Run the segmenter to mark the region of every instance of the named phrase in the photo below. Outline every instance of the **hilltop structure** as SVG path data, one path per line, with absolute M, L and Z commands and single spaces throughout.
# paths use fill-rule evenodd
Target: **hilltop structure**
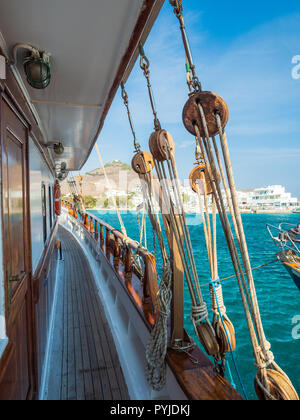
M 99 199 L 104 193 L 107 197 L 125 195 L 134 192 L 140 192 L 140 181 L 138 176 L 129 165 L 125 164 L 118 160 L 112 162 L 105 165 L 105 171 L 109 181 L 109 187 L 107 184 L 104 173 L 104 170 L 99 168 L 85 174 L 81 176 L 82 180 L 76 177 L 72 179 L 76 181 L 77 189 L 82 196 L 92 196 Z M 62 183 L 62 194 L 67 196 L 70 192 L 67 180 Z

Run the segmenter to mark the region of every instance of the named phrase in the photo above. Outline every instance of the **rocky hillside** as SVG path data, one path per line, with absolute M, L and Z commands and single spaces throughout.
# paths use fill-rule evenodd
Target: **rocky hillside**
M 103 169 L 96 169 L 86 174 L 82 175 L 82 196 L 92 196 L 98 199 L 103 193 L 107 193 L 110 189 L 115 190 L 123 191 L 127 194 L 128 193 L 134 192 L 139 189 L 140 183 L 139 179 L 137 175 L 130 166 L 119 161 L 114 161 L 104 166 L 106 173 L 109 180 L 110 188 L 107 185 Z M 63 195 L 66 195 L 70 193 L 70 188 L 66 179 L 61 186 Z M 77 177 L 76 182 L 79 193 L 81 193 L 81 187 L 79 181 L 79 177 Z

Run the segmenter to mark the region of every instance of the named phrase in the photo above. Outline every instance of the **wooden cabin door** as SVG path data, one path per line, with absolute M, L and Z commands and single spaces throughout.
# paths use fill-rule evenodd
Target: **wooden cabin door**
M 21 121 L 11 107 L 3 100 L 2 105 L 1 143 L 2 159 L 3 238 L 6 305 L 6 327 L 9 340 L 8 347 L 4 355 L 0 372 L 0 399 L 15 399 L 22 400 L 31 397 L 33 377 L 32 354 L 33 350 L 32 317 L 32 307 L 31 276 L 28 201 L 27 166 L 28 129 Z

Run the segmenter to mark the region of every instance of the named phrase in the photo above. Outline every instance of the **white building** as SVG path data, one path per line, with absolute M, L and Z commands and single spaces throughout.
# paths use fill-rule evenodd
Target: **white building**
M 299 202 L 296 197 L 292 197 L 292 193 L 287 193 L 284 187 L 280 185 L 271 186 L 249 190 L 237 191 L 237 195 L 239 206 L 241 210 L 256 210 L 289 209 L 293 210 L 299 206 Z M 199 208 L 198 197 L 189 187 L 183 187 L 182 192 L 190 197 L 187 201 L 186 206 L 190 212 Z M 228 211 L 227 198 L 224 190 L 222 190 L 222 194 L 225 205 Z M 209 197 L 209 207 L 211 207 L 211 200 Z
M 298 199 L 292 196 L 292 194 L 286 192 L 284 187 L 280 185 L 274 185 L 263 188 L 259 188 L 254 190 L 252 197 L 250 201 L 250 207 L 259 209 L 260 208 L 266 208 L 264 209 L 273 208 L 293 208 L 298 206 Z
M 240 209 L 250 209 L 251 207 L 252 202 L 253 198 L 254 190 L 244 190 L 242 191 L 237 191 L 238 200 Z

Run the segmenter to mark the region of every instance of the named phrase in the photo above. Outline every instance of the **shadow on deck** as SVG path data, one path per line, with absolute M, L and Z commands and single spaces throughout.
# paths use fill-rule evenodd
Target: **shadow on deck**
M 59 264 L 58 279 L 57 302 L 54 310 L 55 314 L 48 368 L 43 399 L 54 400 L 129 400 L 129 395 L 115 346 L 94 281 L 92 273 L 86 256 L 73 235 L 60 226 L 59 231 L 59 237 L 62 243 L 63 259 Z

